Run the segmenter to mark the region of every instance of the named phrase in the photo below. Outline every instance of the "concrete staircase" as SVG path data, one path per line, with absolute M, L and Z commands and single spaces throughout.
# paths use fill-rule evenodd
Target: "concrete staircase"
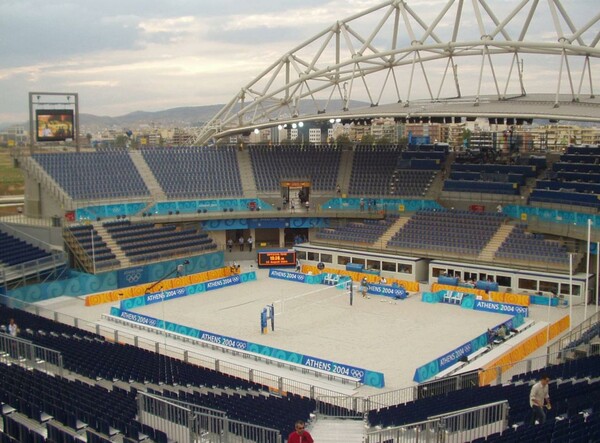
M 251 161 L 250 154 L 248 150 L 238 150 L 236 152 L 242 187 L 245 198 L 257 198 L 257 189 Z
M 353 161 L 354 151 L 348 150 L 343 150 L 341 156 L 337 182 L 340 186 L 342 194 L 348 194 Z
M 309 430 L 315 442 L 324 443 L 363 443 L 365 436 L 365 425 L 364 420 L 323 418 L 320 417 Z
M 493 261 L 494 255 L 502 244 L 514 229 L 516 225 L 508 224 L 503 224 L 497 231 L 480 253 L 478 257 L 479 260 L 489 261 Z
M 102 239 L 116 256 L 116 259 L 120 261 L 121 267 L 127 267 L 131 266 L 131 261 L 126 256 L 124 252 L 106 229 L 101 223 L 96 223 L 98 224 L 94 224 L 94 228 L 98 233 Z
M 387 245 L 388 241 L 407 223 L 410 218 L 409 216 L 401 216 L 395 223 L 391 225 L 385 233 L 377 240 L 376 245 Z
M 129 156 L 140 174 L 154 201 L 162 201 L 167 200 L 167 196 L 155 177 L 140 151 L 131 151 Z

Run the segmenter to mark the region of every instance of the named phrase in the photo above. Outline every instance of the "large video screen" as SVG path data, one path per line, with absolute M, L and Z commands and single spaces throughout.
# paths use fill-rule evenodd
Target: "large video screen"
M 36 110 L 36 122 L 37 142 L 55 141 L 64 141 L 68 139 L 72 139 L 74 136 L 73 122 L 74 118 L 73 110 L 61 109 L 63 110 Z

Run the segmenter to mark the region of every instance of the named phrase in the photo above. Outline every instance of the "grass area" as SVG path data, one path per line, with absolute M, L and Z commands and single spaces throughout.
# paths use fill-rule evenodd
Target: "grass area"
M 24 194 L 24 177 L 23 173 L 20 169 L 13 166 L 13 161 L 7 148 L 0 148 L 0 195 L 20 195 Z

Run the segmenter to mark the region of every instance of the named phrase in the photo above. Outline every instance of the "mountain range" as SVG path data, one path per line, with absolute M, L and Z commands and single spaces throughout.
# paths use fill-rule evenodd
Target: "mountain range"
M 177 107 L 153 112 L 145 111 L 136 111 L 119 116 L 102 116 L 86 113 L 80 113 L 80 123 L 82 131 L 91 132 L 106 128 L 123 129 L 134 129 L 147 125 L 161 127 L 180 127 L 201 126 L 204 122 L 208 121 L 222 109 L 224 105 L 218 104 L 216 105 Z M 315 104 L 311 101 L 305 101 L 300 103 L 300 114 L 314 114 Z M 331 100 L 328 105 L 328 109 L 341 109 L 343 105 L 341 100 Z M 367 106 L 367 103 L 359 101 L 350 101 L 350 108 Z M 322 100 L 317 100 L 317 105 L 322 108 L 326 106 L 326 102 Z M 0 131 L 12 125 L 8 123 L 0 124 Z M 18 124 L 28 128 L 27 121 Z

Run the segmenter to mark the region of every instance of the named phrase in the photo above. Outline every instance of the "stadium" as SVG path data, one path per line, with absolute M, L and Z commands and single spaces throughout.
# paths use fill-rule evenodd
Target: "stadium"
M 29 92 L 29 146 L 11 146 L 12 161 L 26 176 L 23 212 L 0 218 L 2 427 L 0 442 L 285 442 L 300 419 L 317 442 L 600 442 L 600 325 L 598 280 L 600 159 L 600 105 L 592 86 L 598 82 L 600 12 L 577 24 L 559 0 L 523 1 L 513 8 L 450 1 L 435 14 L 409 2 L 392 0 L 343 19 L 286 53 L 245 85 L 214 117 L 170 146 L 91 144 L 81 142 L 78 92 Z M 533 422 L 529 393 L 542 374 L 549 374 L 551 403 L 544 422 Z M 533 37 L 539 19 L 547 33 Z M 565 129 L 573 122 L 583 125 L 576 130 Z

